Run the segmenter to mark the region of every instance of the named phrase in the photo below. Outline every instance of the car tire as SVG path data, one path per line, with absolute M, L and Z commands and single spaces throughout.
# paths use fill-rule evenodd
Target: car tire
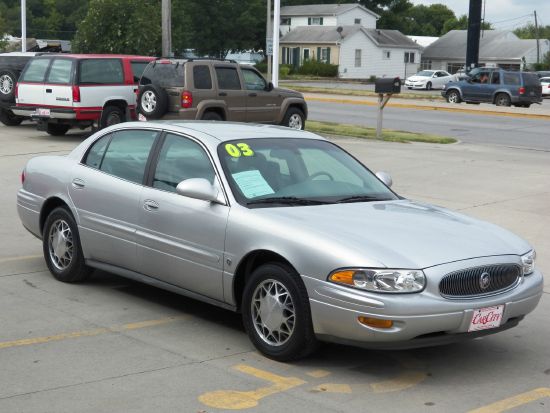
M 119 106 L 109 105 L 103 109 L 99 123 L 100 129 L 106 128 L 106 127 L 125 122 L 126 120 L 125 114 Z
M 426 90 L 428 91 L 432 89 L 432 84 L 431 82 L 427 82 L 426 86 Z
M 294 129 L 301 130 L 305 130 L 305 116 L 303 112 L 299 109 L 295 107 L 290 107 L 287 111 L 281 124 L 282 125 Z
M 462 100 L 458 91 L 453 89 L 453 90 L 448 91 L 446 94 L 446 99 L 448 103 L 460 103 Z
M 508 94 L 504 93 L 500 93 L 496 95 L 495 100 L 495 105 L 498 106 L 507 106 L 507 107 L 511 106 L 511 100 Z
M 208 111 L 204 113 L 201 119 L 201 120 L 214 121 L 223 121 L 223 118 L 217 112 L 213 111 Z
M 160 119 L 166 112 L 168 108 L 168 96 L 165 90 L 159 87 L 153 85 L 150 85 L 143 87 L 138 96 L 138 111 L 148 119 Z
M 70 125 L 53 123 L 48 123 L 46 129 L 46 131 L 49 135 L 54 136 L 62 136 L 66 134 L 70 128 Z
M 242 300 L 242 310 L 243 322 L 250 339 L 254 345 L 261 353 L 270 358 L 279 361 L 289 361 L 305 357 L 315 351 L 318 344 L 313 331 L 310 306 L 306 288 L 296 271 L 283 263 L 267 263 L 255 269 L 246 284 Z
M 17 79 L 15 73 L 9 70 L 2 70 L 0 73 L 0 101 L 9 102 L 14 102 L 15 91 Z
M 7 109 L 0 109 L 0 122 L 7 126 L 18 126 L 24 119 L 24 117 L 18 116 L 14 114 L 11 110 Z
M 44 225 L 43 232 L 43 253 L 49 270 L 56 279 L 63 282 L 72 283 L 80 282 L 85 280 L 90 276 L 92 269 L 86 265 L 82 251 L 77 225 L 72 215 L 66 207 L 58 207 L 49 214 Z

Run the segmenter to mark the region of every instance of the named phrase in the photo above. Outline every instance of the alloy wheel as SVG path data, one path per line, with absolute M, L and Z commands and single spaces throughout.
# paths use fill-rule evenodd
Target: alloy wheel
M 145 112 L 150 113 L 154 111 L 157 105 L 156 96 L 153 92 L 149 90 L 143 93 L 141 100 L 142 107 Z
M 11 93 L 13 89 L 13 80 L 9 75 L 5 74 L 5 75 L 0 76 L 0 93 L 7 95 Z
M 295 113 L 290 116 L 288 126 L 290 128 L 301 130 L 303 126 L 302 117 L 298 114 Z
M 74 250 L 73 236 L 70 227 L 66 221 L 62 219 L 58 219 L 51 225 L 48 237 L 48 247 L 50 259 L 52 263 L 58 270 L 62 271 L 68 268 L 72 262 Z

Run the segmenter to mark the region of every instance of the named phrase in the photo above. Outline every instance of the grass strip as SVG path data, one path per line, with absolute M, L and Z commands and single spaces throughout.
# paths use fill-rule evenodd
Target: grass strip
M 348 136 L 376 140 L 376 129 L 346 124 L 341 124 L 329 122 L 321 122 L 308 120 L 306 123 L 306 130 L 317 133 L 331 135 Z M 383 129 L 381 139 L 383 141 L 399 142 L 403 143 L 416 142 L 429 143 L 446 144 L 455 143 L 457 139 L 436 135 Z
M 378 94 L 372 91 L 362 90 L 357 90 L 333 88 L 323 88 L 288 84 L 284 84 L 283 87 L 295 90 L 304 93 L 310 93 L 329 94 L 353 96 L 378 97 Z M 444 101 L 443 97 L 435 95 L 431 95 L 411 93 L 401 93 L 392 95 L 392 98 L 411 99 L 416 99 L 436 101 Z

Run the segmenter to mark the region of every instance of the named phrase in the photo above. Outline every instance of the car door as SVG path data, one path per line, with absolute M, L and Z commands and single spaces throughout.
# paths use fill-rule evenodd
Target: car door
M 74 60 L 65 58 L 54 58 L 46 78 L 44 89 L 44 103 L 46 107 L 72 107 L 72 89 Z
M 191 178 L 204 178 L 213 184 L 218 185 L 215 169 L 205 149 L 197 142 L 187 137 L 168 132 L 163 138 L 156 162 L 153 162 L 148 185 L 141 193 L 139 213 L 139 227 L 137 233 L 137 250 L 140 268 L 140 272 L 168 283 L 220 301 L 224 299 L 222 277 L 225 233 L 229 211 L 228 206 L 183 196 L 176 193 L 176 187 L 181 181 Z
M 246 118 L 247 122 L 256 122 L 258 123 L 275 122 L 280 111 L 282 99 L 277 93 L 273 92 L 273 89 L 269 90 L 268 83 L 255 69 L 241 67 L 241 69 L 247 93 L 247 114 Z
M 85 255 L 87 258 L 137 271 L 135 235 L 139 217 L 138 210 L 147 161 L 158 133 L 158 131 L 130 129 L 104 135 L 93 144 L 80 164 L 76 165 L 72 173 L 72 179 L 69 189 L 69 194 L 76 208 L 81 241 Z
M 45 104 L 45 89 L 44 85 L 46 74 L 52 59 L 46 58 L 34 58 L 29 61 L 20 78 L 17 85 L 17 106 L 34 106 L 39 107 Z
M 246 96 L 247 92 L 242 88 L 242 84 L 237 67 L 234 65 L 215 65 L 215 72 L 217 81 L 218 95 L 217 99 L 225 101 L 226 106 L 227 121 L 246 121 Z

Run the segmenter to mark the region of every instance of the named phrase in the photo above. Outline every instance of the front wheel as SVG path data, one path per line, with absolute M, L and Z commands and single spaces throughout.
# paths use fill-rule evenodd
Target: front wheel
M 447 102 L 452 103 L 460 103 L 461 101 L 460 95 L 458 91 L 454 90 L 450 90 L 452 91 L 447 92 L 446 96 Z
M 258 267 L 252 274 L 245 287 L 242 302 L 243 323 L 254 346 L 262 353 L 268 357 L 279 361 L 288 361 L 304 357 L 312 353 L 317 348 L 317 342 L 313 330 L 309 302 L 306 289 L 298 274 L 294 270 L 283 264 L 277 263 L 269 263 Z
M 426 90 L 428 90 L 428 91 L 432 89 L 432 84 L 431 82 L 427 82 L 426 86 Z
M 43 231 L 43 252 L 48 267 L 53 276 L 59 281 L 71 283 L 83 281 L 88 278 L 92 271 L 90 267 L 86 266 L 83 255 L 76 223 L 71 213 L 65 207 L 60 207 L 53 210 L 49 215 L 46 220 Z
M 294 129 L 301 130 L 305 129 L 305 117 L 304 113 L 299 109 L 294 107 L 290 107 L 287 111 L 283 120 L 282 125 Z

